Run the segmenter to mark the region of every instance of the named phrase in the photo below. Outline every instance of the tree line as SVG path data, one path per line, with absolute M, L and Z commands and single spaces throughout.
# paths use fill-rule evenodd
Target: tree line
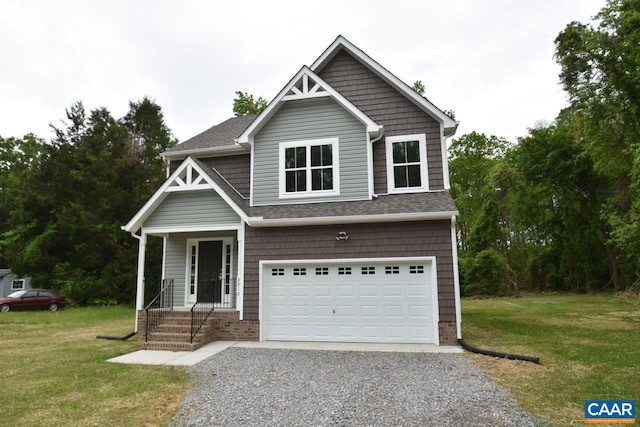
M 560 79 L 570 101 L 553 123 L 536 125 L 514 144 L 500 137 L 474 132 L 453 140 L 450 149 L 451 192 L 461 213 L 457 218 L 461 280 L 463 294 L 496 294 L 535 290 L 582 292 L 639 289 L 640 271 L 640 0 L 610 0 L 595 18 L 596 24 L 569 23 L 556 39 L 556 59 L 561 67 Z M 33 277 L 33 285 L 47 287 L 65 293 L 76 304 L 131 303 L 134 299 L 137 262 L 137 241 L 121 230 L 166 178 L 160 153 L 176 144 L 159 105 L 147 98 L 129 104 L 128 113 L 116 119 L 104 107 L 87 112 L 80 101 L 71 106 L 61 127 L 54 127 L 55 138 L 48 142 L 32 134 L 19 138 L 0 138 L 0 266 Z M 237 91 L 232 111 L 237 115 L 256 114 L 266 107 L 267 100 Z M 160 279 L 161 241 L 150 239 L 146 280 L 149 288 Z M 425 90 L 421 82 L 414 89 Z
M 464 135 L 452 143 L 450 152 L 451 190 L 460 212 L 457 222 L 460 239 L 460 267 L 463 292 L 470 294 L 514 293 L 524 289 L 575 292 L 640 289 L 640 0 L 610 0 L 594 19 L 597 24 L 570 23 L 555 39 L 555 58 L 561 67 L 560 80 L 569 97 L 569 106 L 560 113 L 552 124 L 539 124 L 512 145 L 502 138 L 478 133 Z
M 150 99 L 145 98 L 137 102 L 130 102 L 128 114 L 117 120 L 103 107 L 87 113 L 81 101 L 74 104 L 66 111 L 66 119 L 61 127 L 54 127 L 55 138 L 48 142 L 31 134 L 21 138 L 0 138 L 0 266 L 11 268 L 18 275 L 32 275 L 32 286 L 51 288 L 66 294 L 76 304 L 132 303 L 134 296 L 137 259 L 137 241 L 119 228 L 131 218 L 161 184 L 165 178 L 164 165 L 158 154 L 177 143 L 164 122 L 161 108 Z M 149 250 L 151 259 L 159 260 L 161 247 L 154 241 Z M 159 280 L 159 270 L 151 267 L 149 280 Z

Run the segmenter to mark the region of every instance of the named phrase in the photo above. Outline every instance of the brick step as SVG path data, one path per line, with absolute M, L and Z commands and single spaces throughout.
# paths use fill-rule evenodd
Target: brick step
M 190 332 L 184 333 L 177 333 L 169 332 L 171 333 L 161 332 L 153 332 L 150 337 L 150 341 L 169 342 L 173 341 L 178 342 L 188 342 L 191 340 L 191 336 Z M 204 334 L 198 333 L 193 339 L 194 342 L 201 341 Z
M 203 346 L 206 343 L 200 342 L 196 342 L 192 343 L 186 342 L 179 342 L 157 341 L 148 341 L 142 343 L 142 350 L 154 350 L 177 351 L 193 351 Z
M 171 324 L 163 323 L 157 327 L 156 326 L 155 332 L 165 332 L 186 333 L 190 333 L 191 329 L 191 324 Z M 207 321 L 200 329 L 202 331 L 206 331 L 210 329 L 210 326 Z

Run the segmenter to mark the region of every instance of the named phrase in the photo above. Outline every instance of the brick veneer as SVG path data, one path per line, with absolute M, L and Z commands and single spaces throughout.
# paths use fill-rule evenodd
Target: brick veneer
M 214 324 L 213 328 L 214 332 L 214 340 L 233 341 L 259 341 L 259 321 L 255 320 L 239 320 L 239 312 L 235 311 L 214 311 Z
M 458 345 L 457 340 L 457 330 L 455 322 L 439 322 L 439 341 L 440 345 Z

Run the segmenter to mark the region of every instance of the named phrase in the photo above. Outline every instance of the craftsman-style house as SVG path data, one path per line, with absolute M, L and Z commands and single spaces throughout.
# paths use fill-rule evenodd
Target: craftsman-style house
M 458 123 L 340 35 L 310 67 L 303 66 L 258 116 L 231 118 L 162 153 L 168 165 L 168 179 L 124 228 L 139 240 L 139 265 L 137 285 L 138 329 L 148 348 L 186 348 L 155 342 L 180 336 L 178 328 L 161 327 L 173 315 L 192 317 L 189 341 L 210 339 L 454 344 L 460 336 L 460 308 L 455 223 L 456 208 L 449 193 L 446 138 L 454 134 Z M 145 246 L 149 235 L 163 237 L 163 292 L 146 308 L 144 273 Z

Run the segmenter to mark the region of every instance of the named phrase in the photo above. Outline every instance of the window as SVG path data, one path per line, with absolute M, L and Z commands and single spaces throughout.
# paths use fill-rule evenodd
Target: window
M 361 267 L 361 274 L 364 275 L 374 275 L 375 273 L 375 267 L 371 266 L 367 267 Z
M 11 289 L 14 290 L 23 290 L 25 287 L 25 280 L 23 279 L 17 279 L 12 281 L 12 285 Z
M 386 138 L 387 174 L 389 193 L 397 193 L 419 191 L 428 191 L 427 161 L 426 150 L 426 137 L 423 133 L 418 135 L 396 136 Z
M 293 275 L 296 276 L 305 276 L 306 274 L 306 268 L 294 268 L 293 271 Z
M 316 275 L 327 275 L 329 274 L 329 270 L 328 267 L 316 267 L 315 272 Z
M 352 274 L 351 267 L 339 267 L 338 270 L 338 275 L 350 275 Z
M 398 274 L 400 273 L 399 266 L 386 266 L 385 269 L 385 274 Z
M 284 268 L 272 268 L 272 273 L 271 271 L 272 276 L 284 276 Z
M 410 266 L 410 274 L 424 274 L 424 266 L 420 265 L 421 266 Z
M 328 139 L 280 143 L 280 197 L 284 198 L 291 197 L 304 197 L 334 195 L 339 195 L 338 138 L 331 138 Z

